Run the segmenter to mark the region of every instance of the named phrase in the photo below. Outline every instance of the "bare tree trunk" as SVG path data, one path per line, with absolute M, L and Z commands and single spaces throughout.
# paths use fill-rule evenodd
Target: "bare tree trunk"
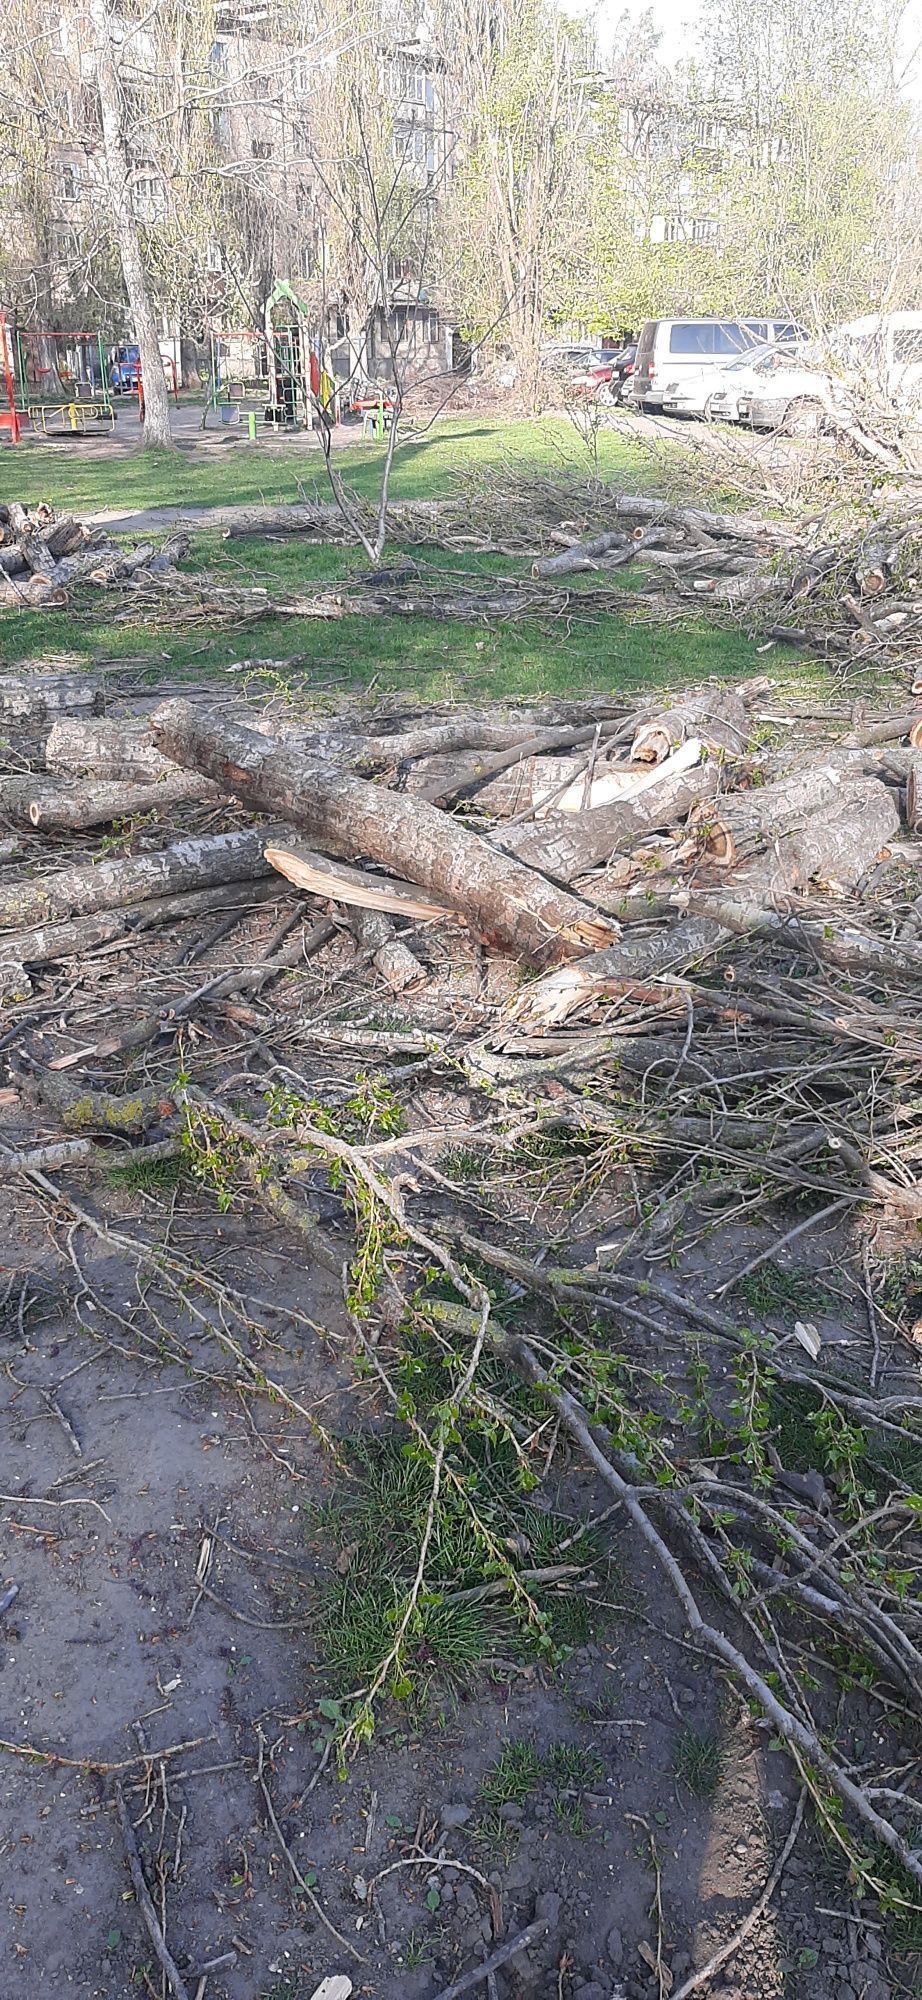
M 388 790 L 262 736 L 217 711 L 199 711 L 191 703 L 176 699 L 165 702 L 153 715 L 150 726 L 156 747 L 184 768 L 198 771 L 254 809 L 275 812 L 282 801 L 286 816 L 338 855 L 366 856 L 436 894 L 462 913 L 485 941 L 537 965 L 553 964 L 593 947 L 610 945 L 619 928 L 612 919 L 491 847 L 433 805 Z
M 160 351 L 156 317 L 149 291 L 139 235 L 132 204 L 132 173 L 122 116 L 122 105 L 107 0 L 89 0 L 89 11 L 96 39 L 96 76 L 100 97 L 103 142 L 111 219 L 140 357 L 145 408 L 144 443 L 146 448 L 168 448 L 172 446 L 168 392 Z

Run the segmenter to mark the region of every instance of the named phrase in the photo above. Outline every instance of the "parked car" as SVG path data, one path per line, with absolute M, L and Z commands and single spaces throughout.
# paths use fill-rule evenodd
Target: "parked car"
M 818 349 L 812 349 L 798 356 L 780 350 L 762 356 L 753 364 L 751 385 L 738 397 L 738 418 L 756 429 L 782 431 L 794 437 L 814 437 L 833 425 L 836 418 L 850 416 L 853 406 L 848 386 L 822 366 Z
M 605 348 L 600 340 L 580 344 L 564 345 L 549 345 L 542 349 L 542 361 L 545 368 L 557 376 L 570 380 L 580 377 L 609 359 L 614 350 Z
M 720 366 L 755 349 L 780 342 L 792 343 L 806 338 L 805 330 L 791 320 L 771 319 L 719 320 L 650 320 L 645 323 L 638 342 L 633 379 L 633 400 L 645 411 L 661 410 L 665 386 L 680 383 L 689 377 Z
M 632 399 L 632 388 L 637 346 L 635 340 L 625 344 L 613 357 L 610 363 L 599 372 L 601 400 L 615 405 Z
M 662 400 L 663 413 L 671 416 L 729 421 L 737 421 L 739 398 L 759 383 L 755 371 L 762 357 L 769 357 L 781 352 L 781 348 L 763 347 L 721 364 L 665 385 Z M 797 350 L 792 347 L 782 350 L 793 358 Z
M 111 350 L 109 362 L 109 379 L 111 388 L 114 394 L 137 392 L 140 361 L 139 348 L 135 345 L 123 345 Z
M 834 330 L 827 342 L 830 357 L 843 371 L 858 393 L 862 391 L 891 400 L 900 412 L 918 417 L 922 412 L 922 312 L 901 311 L 885 314 L 865 315 Z

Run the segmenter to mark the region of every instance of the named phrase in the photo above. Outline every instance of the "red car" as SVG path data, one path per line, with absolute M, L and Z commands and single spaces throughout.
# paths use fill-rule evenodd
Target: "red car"
M 601 400 L 615 405 L 628 398 L 636 354 L 636 343 L 630 343 L 617 350 L 603 350 L 598 364 L 591 367 L 574 380 L 574 386 L 599 395 Z

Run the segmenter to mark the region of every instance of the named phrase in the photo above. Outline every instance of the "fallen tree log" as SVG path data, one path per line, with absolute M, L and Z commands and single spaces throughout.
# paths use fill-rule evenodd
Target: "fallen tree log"
M 726 794 L 691 807 L 687 825 L 699 848 L 720 866 L 734 866 L 749 850 L 769 842 L 774 846 L 781 836 L 790 834 L 827 808 L 835 814 L 863 779 L 860 771 L 853 772 L 824 762 L 787 773 L 774 783 L 745 792 Z
M 847 922 L 835 925 L 792 911 L 777 911 L 764 906 L 742 885 L 718 893 L 702 890 L 683 890 L 677 900 L 676 908 L 722 927 L 725 936 L 765 932 L 785 939 L 791 946 L 851 975 L 866 974 L 880 980 L 908 986 L 922 986 L 922 945 L 911 941 L 890 942 L 879 938 Z M 541 980 L 530 992 L 547 983 Z
M 113 1168 L 166 1159 L 175 1155 L 179 1149 L 179 1140 L 175 1138 L 127 1148 L 100 1146 L 87 1137 L 71 1137 L 66 1139 L 51 1141 L 28 1150 L 0 1153 L 0 1177 L 28 1173 L 59 1171 L 72 1166 L 90 1166 L 107 1172 Z
M 686 533 L 701 535 L 718 540 L 724 539 L 746 543 L 778 547 L 794 541 L 796 536 L 785 532 L 778 522 L 725 515 L 701 509 L 675 507 L 666 502 L 645 496 L 623 496 L 614 499 L 614 511 L 617 516 L 640 521 L 655 521 L 677 528 Z
M 403 875 L 460 910 L 483 939 L 541 966 L 612 941 L 619 931 L 614 921 L 483 842 L 433 806 L 380 788 L 341 770 L 279 746 L 223 716 L 199 711 L 186 701 L 174 700 L 161 705 L 150 723 L 155 746 L 185 768 L 200 770 L 242 801 L 261 810 L 282 811 L 340 856 L 363 854 Z
M 689 918 L 642 939 L 629 937 L 616 946 L 558 968 L 528 986 L 512 1005 L 508 1018 L 518 1029 L 533 1030 L 559 1024 L 573 1013 L 603 995 L 662 980 L 669 973 L 676 973 L 713 952 L 727 934 L 719 919 Z
M 560 803 L 560 795 L 587 771 L 588 752 L 554 757 L 550 755 L 523 757 L 484 783 L 480 782 L 482 759 L 473 752 L 427 756 L 405 773 L 404 788 L 409 794 L 436 801 L 453 787 L 476 786 L 477 810 L 502 818 L 528 811 L 536 812 Z M 608 768 L 600 759 L 600 769 Z
M 599 558 L 614 550 L 623 550 L 631 546 L 631 537 L 624 532 L 614 531 L 600 534 L 588 540 L 578 541 L 554 556 L 537 559 L 532 566 L 532 576 L 537 579 L 546 579 L 584 572 L 595 568 Z
M 631 758 L 636 761 L 659 763 L 690 737 L 698 737 L 712 754 L 722 751 L 738 757 L 744 753 L 749 734 L 748 714 L 742 700 L 732 690 L 721 687 L 694 692 L 677 704 L 652 716 L 636 729 L 631 746 Z
M 805 890 L 811 881 L 839 890 L 854 888 L 900 829 L 900 815 L 892 793 L 876 779 L 862 779 L 848 784 L 835 807 L 818 811 L 796 829 L 773 838 L 767 858 L 739 876 L 740 886 L 775 908 L 781 898 Z
M 166 766 L 168 775 L 154 783 L 104 783 L 95 781 L 70 786 L 36 783 L 33 779 L 26 788 L 25 817 L 22 822 L 38 830 L 80 830 L 154 811 L 163 811 L 177 805 L 219 800 L 221 796 L 218 788 L 201 779 Z M 3 783 L 0 779 L 0 810 L 8 814 Z
M 171 1097 L 161 1091 L 143 1089 L 127 1094 L 117 1094 L 73 1085 L 60 1075 L 44 1070 L 34 1070 L 23 1084 L 23 1096 L 32 1096 L 55 1112 L 67 1132 L 88 1135 L 95 1133 L 133 1134 L 149 1130 L 175 1117 L 177 1108 Z
M 600 743 L 620 734 L 623 725 L 618 718 L 608 722 L 546 730 L 520 740 L 492 756 L 486 756 L 479 761 L 473 773 L 427 792 L 429 802 L 446 808 L 466 798 L 479 794 L 492 779 L 531 758 L 594 743 L 597 737 Z
M 89 720 L 66 717 L 54 722 L 49 732 L 45 748 L 46 771 L 57 774 L 115 782 L 153 782 L 177 775 L 174 767 L 153 748 L 145 725 L 106 719 Z
M 93 913 L 6 934 L 0 940 L 0 971 L 5 974 L 10 963 L 32 966 L 84 955 L 105 945 L 161 925 L 224 911 L 245 911 L 267 901 L 276 900 L 284 893 L 274 874 L 267 870 L 265 878 L 224 882 L 214 887 L 154 898 L 123 908 Z
M 915 754 L 909 769 L 906 782 L 906 818 L 909 829 L 914 833 L 922 832 L 922 754 Z
M 243 831 L 183 839 L 158 852 L 92 863 L 77 863 L 38 878 L 4 883 L 0 888 L 0 925 L 21 926 L 123 907 L 185 888 L 203 888 L 267 875 L 268 866 L 263 857 L 264 829 L 248 829 Z
M 580 875 L 608 862 L 616 853 L 628 851 L 650 833 L 679 825 L 693 807 L 716 796 L 720 779 L 719 768 L 715 762 L 669 769 L 667 765 L 656 767 L 656 782 L 626 798 L 576 814 L 551 813 L 536 826 L 501 829 L 498 838 L 523 861 L 562 882 L 570 883 Z
M 101 713 L 103 706 L 102 691 L 88 676 L 52 674 L 25 677 L 6 675 L 0 676 L 0 715 L 6 720 L 41 722 L 49 715 L 81 709 L 95 716 Z

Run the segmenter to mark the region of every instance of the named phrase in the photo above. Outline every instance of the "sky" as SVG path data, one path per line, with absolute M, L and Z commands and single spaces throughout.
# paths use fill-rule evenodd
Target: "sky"
M 650 0 L 650 10 L 662 35 L 661 56 L 668 65 L 694 51 L 700 17 L 700 0 Z M 902 19 L 902 59 L 906 66 L 904 85 L 907 95 L 922 103 L 922 0 L 907 0 Z M 597 24 L 603 51 L 610 49 L 615 27 L 625 9 L 634 17 L 644 11 L 644 0 L 594 0 L 562 0 L 567 12 L 582 15 L 589 12 Z

